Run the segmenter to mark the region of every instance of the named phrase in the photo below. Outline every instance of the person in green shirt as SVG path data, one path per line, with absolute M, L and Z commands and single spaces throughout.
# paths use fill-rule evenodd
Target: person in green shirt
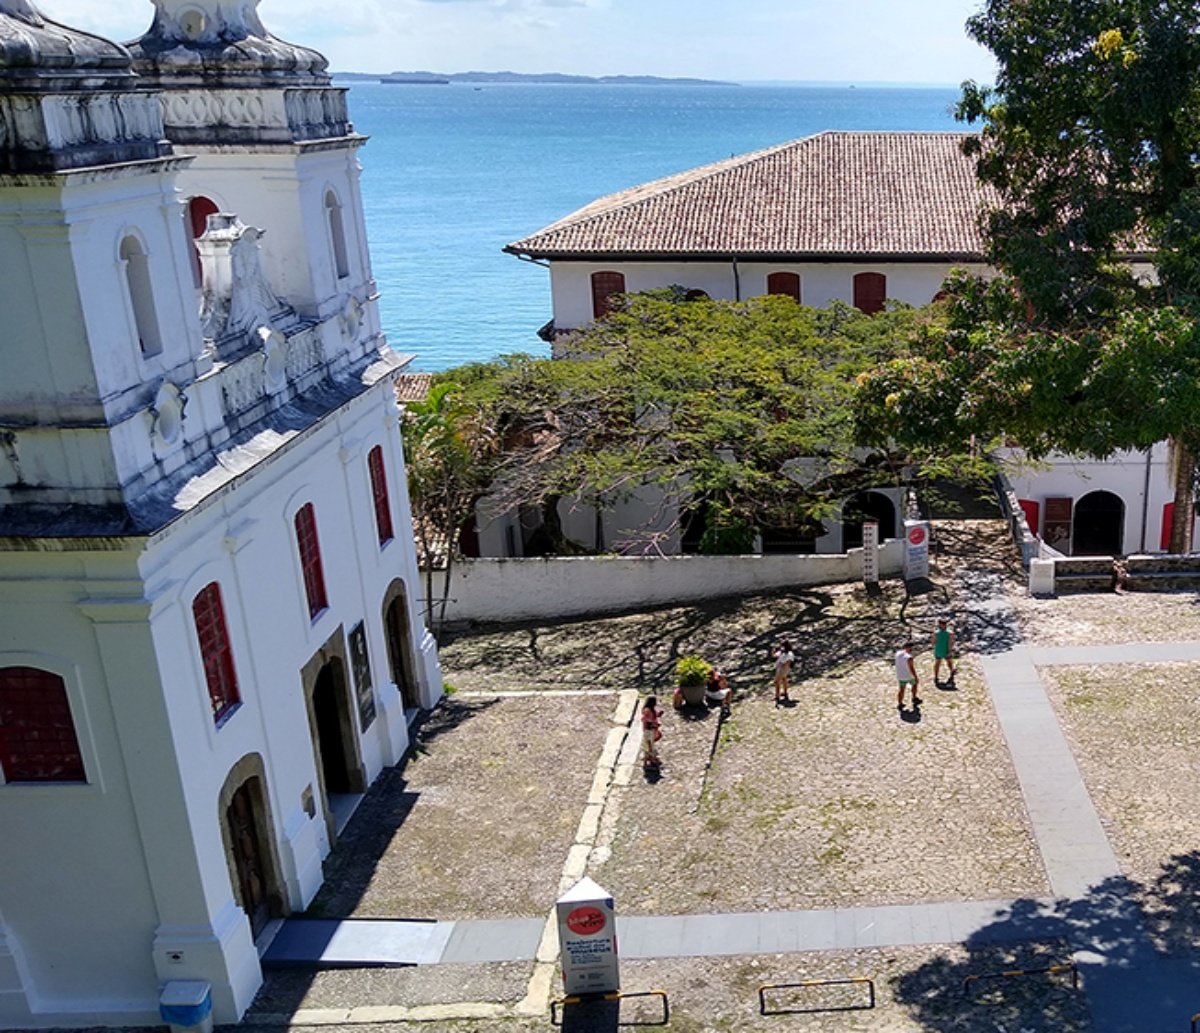
M 948 626 L 947 618 L 940 618 L 937 622 L 937 627 L 932 636 L 932 640 L 934 659 L 934 678 L 935 684 L 939 684 L 941 664 L 945 661 L 949 670 L 949 677 L 947 684 L 953 685 L 955 674 L 955 664 L 953 659 L 955 639 L 954 633 Z

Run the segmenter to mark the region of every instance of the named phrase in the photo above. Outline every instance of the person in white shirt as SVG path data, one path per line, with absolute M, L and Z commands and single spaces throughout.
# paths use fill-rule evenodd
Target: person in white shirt
M 898 709 L 904 709 L 906 687 L 911 686 L 912 699 L 914 708 L 918 707 L 922 701 L 917 695 L 919 682 L 912 653 L 915 644 L 911 640 L 895 653 L 895 662 L 896 676 L 899 684 L 898 697 Z
M 788 688 L 788 677 L 795 658 L 788 641 L 783 641 L 778 645 L 773 654 L 775 662 L 774 685 L 774 700 L 776 705 L 785 701 L 789 701 Z

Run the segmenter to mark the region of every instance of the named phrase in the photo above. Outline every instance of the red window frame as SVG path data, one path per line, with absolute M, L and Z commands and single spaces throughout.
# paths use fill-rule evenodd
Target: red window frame
M 316 525 L 314 508 L 311 503 L 306 503 L 296 514 L 294 524 L 310 619 L 314 619 L 328 607 L 328 603 Z
M 15 666 L 0 669 L 0 765 L 6 782 L 86 782 L 86 776 L 65 684 L 59 675 L 38 668 Z
M 782 295 L 792 297 L 798 304 L 801 300 L 801 279 L 799 275 L 793 272 L 775 272 L 768 275 L 767 280 L 767 294 L 772 295 Z
M 853 281 L 854 307 L 866 314 L 874 314 L 884 310 L 886 301 L 886 275 L 875 272 L 863 272 L 855 275 Z
M 394 534 L 383 454 L 381 446 L 375 446 L 368 454 L 368 467 L 379 543 L 381 547 L 394 538 Z
M 192 611 L 214 722 L 219 723 L 241 703 L 237 677 L 219 583 L 211 582 L 196 595 L 192 604 Z
M 591 274 L 591 283 L 593 312 L 594 318 L 600 318 L 612 310 L 611 299 L 613 295 L 625 293 L 626 287 L 624 274 L 614 271 L 599 271 Z

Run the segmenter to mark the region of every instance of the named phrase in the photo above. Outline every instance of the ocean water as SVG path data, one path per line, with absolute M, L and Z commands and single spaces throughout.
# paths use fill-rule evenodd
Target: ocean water
M 500 251 L 505 244 L 529 234 L 602 195 L 692 167 L 825 130 L 955 130 L 951 110 L 959 92 L 952 88 L 904 88 L 756 86 L 445 85 L 390 85 L 354 81 L 348 99 L 356 129 L 372 138 L 360 156 L 364 168 L 362 188 L 375 276 L 382 292 L 381 315 L 391 346 L 417 356 L 413 369 L 435 370 L 511 352 L 549 353 L 535 332 L 551 315 L 548 271 Z

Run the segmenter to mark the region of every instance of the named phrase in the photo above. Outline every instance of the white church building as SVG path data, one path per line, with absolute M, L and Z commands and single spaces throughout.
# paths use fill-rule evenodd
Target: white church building
M 306 907 L 322 883 L 322 863 L 361 793 L 408 749 L 408 718 L 442 694 L 436 648 L 422 621 L 393 381 L 404 365 L 381 335 L 360 197 L 357 136 L 319 53 L 275 39 L 258 20 L 256 0 L 155 0 L 150 31 L 126 47 L 46 20 L 28 0 L 0 0 L 0 629 L 0 1028 L 159 1023 L 160 990 L 176 979 L 210 983 L 215 1021 L 238 1021 L 263 981 L 255 939 L 272 919 Z

